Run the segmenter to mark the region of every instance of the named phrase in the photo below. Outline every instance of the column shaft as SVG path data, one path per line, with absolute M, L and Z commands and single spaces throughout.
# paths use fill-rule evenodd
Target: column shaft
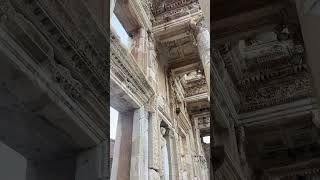
M 145 107 L 140 107 L 140 109 L 135 110 L 134 115 L 133 122 L 132 143 L 131 163 L 130 174 L 130 179 L 132 180 L 139 179 L 148 180 L 148 113 L 145 109 Z

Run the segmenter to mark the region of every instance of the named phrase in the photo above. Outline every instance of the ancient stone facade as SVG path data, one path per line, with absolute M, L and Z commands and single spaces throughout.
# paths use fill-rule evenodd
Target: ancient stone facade
M 319 1 L 259 1 L 243 0 L 232 3 L 228 1 L 216 0 L 213 4 L 213 19 L 211 19 L 211 32 L 214 36 L 211 51 L 211 77 L 213 77 L 211 107 L 214 114 L 211 122 L 213 142 L 211 143 L 212 179 L 217 180 L 256 180 L 319 179 L 319 158 L 320 146 L 319 142 L 318 105 L 314 88 L 317 84 L 319 70 L 309 65 L 315 64 L 315 44 L 320 42 L 314 39 L 310 42 L 306 37 L 312 37 L 306 31 L 310 33 L 311 21 L 319 30 L 319 22 L 315 23 L 319 18 Z
M 131 1 L 119 0 L 112 0 L 111 11 L 119 20 L 129 36 L 129 44 L 127 48 L 122 45 L 116 32 L 111 26 L 110 79 L 110 105 L 119 111 L 119 116 L 111 174 L 111 180 L 209 180 L 208 150 L 204 148 L 205 144 L 201 138 L 210 135 L 210 111 L 209 107 L 210 77 L 210 37 L 208 27 L 204 25 L 204 19 L 198 0 L 167 0 L 163 1 L 135 0 Z
M 49 179 L 75 179 L 79 180 L 106 179 L 109 175 L 109 146 L 107 113 L 109 88 L 109 75 L 108 50 L 109 44 L 105 18 L 107 14 L 107 6 L 101 1 L 82 1 L 74 0 L 68 1 L 0 0 L 0 52 L 1 56 L 0 75 L 1 86 L 0 90 L 1 104 L 0 140 L 26 159 L 27 165 L 24 179 L 32 180 Z

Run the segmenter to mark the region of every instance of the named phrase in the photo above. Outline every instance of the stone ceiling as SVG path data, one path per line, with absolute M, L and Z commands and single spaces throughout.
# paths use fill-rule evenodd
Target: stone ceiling
M 259 1 L 251 0 L 242 0 L 232 1 L 217 0 L 212 2 L 215 14 L 211 30 L 215 35 L 215 47 L 221 56 L 222 62 L 219 62 L 218 68 L 226 68 L 228 74 L 231 78 L 230 83 L 226 79 L 225 84 L 234 84 L 240 99 L 239 116 L 250 116 L 254 119 L 259 119 L 252 125 L 247 123 L 249 118 L 240 119 L 240 123 L 245 126 L 247 142 L 246 146 L 249 163 L 255 168 L 264 170 L 277 167 L 283 167 L 314 158 L 319 158 L 320 145 L 318 141 L 319 131 L 312 123 L 312 113 L 308 110 L 303 111 L 310 114 L 296 115 L 297 108 L 289 112 L 287 106 L 297 106 L 298 101 L 312 98 L 311 75 L 305 61 L 305 53 L 295 6 L 291 1 L 285 1 L 263 0 Z M 259 113 L 265 111 L 270 118 L 262 117 Z M 286 112 L 285 117 L 279 115 Z M 281 107 L 281 110 L 275 109 Z
M 215 34 L 215 45 L 221 44 L 232 41 L 237 41 L 243 38 L 254 35 L 258 33 L 271 31 L 277 28 L 282 24 L 291 24 L 289 25 L 299 24 L 299 22 L 296 13 L 296 9 L 295 5 L 288 0 L 282 0 L 280 1 L 271 1 L 263 6 L 258 6 L 258 8 L 249 10 L 236 14 L 232 14 L 223 16 L 212 21 L 211 29 L 213 34 Z M 230 12 L 228 11 L 224 11 L 217 9 L 216 12 Z M 260 2 L 259 0 L 255 2 Z M 232 12 L 234 13 L 238 11 Z
M 160 58 L 162 62 L 173 68 L 189 64 L 200 61 L 197 48 L 195 42 L 194 37 L 191 31 L 188 27 L 184 27 L 186 28 L 177 29 L 173 32 L 171 32 L 167 31 L 166 34 L 156 35 L 156 39 L 158 40 L 158 49 L 160 54 Z
M 237 15 L 241 13 L 249 11 L 260 8 L 264 6 L 269 5 L 273 3 L 280 1 L 278 0 L 231 0 L 225 1 L 227 0 L 216 0 L 211 3 L 211 11 L 214 12 L 214 16 L 212 18 L 213 22 L 214 21 L 218 20 Z
M 157 43 L 161 61 L 163 62 L 172 68 L 180 67 L 189 64 L 200 61 L 193 31 L 190 25 L 190 17 L 201 13 L 200 8 L 198 1 L 192 0 L 183 0 L 181 1 L 155 1 L 154 3 L 155 9 L 153 9 L 154 15 L 154 20 L 153 24 L 154 28 L 155 36 Z
M 172 70 L 174 75 L 178 80 L 184 90 L 184 94 L 187 111 L 190 116 L 197 115 L 201 120 L 199 120 L 199 126 L 201 123 L 201 131 L 202 135 L 209 133 L 210 128 L 210 111 L 208 99 L 208 89 L 204 75 L 203 68 L 201 63 L 193 30 L 190 23 L 191 18 L 197 15 L 201 14 L 199 2 L 196 0 L 164 0 L 166 1 L 155 0 L 153 3 L 153 7 L 154 23 L 153 21 L 156 43 L 157 41 L 157 49 L 159 53 L 160 61 L 167 65 L 168 68 Z
M 249 156 L 251 163 L 256 167 L 261 167 L 265 169 L 274 168 L 289 165 L 296 162 L 308 160 L 311 158 L 320 157 L 320 144 L 317 142 L 319 138 L 319 131 L 313 124 L 311 120 L 312 116 L 311 114 L 307 114 L 307 115 L 295 117 L 296 118 L 285 119 L 280 122 L 274 122 L 274 121 L 257 126 L 253 126 L 246 129 L 246 134 L 248 137 L 248 143 L 247 152 Z M 259 159 L 256 155 L 257 151 L 259 155 Z

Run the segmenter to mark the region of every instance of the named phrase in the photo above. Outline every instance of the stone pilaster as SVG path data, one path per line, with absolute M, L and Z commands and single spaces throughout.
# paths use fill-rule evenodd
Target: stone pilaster
M 148 113 L 146 110 L 144 106 L 143 106 L 138 109 L 134 111 L 133 125 L 132 138 L 132 143 L 131 162 L 130 175 L 130 179 L 139 179 L 148 180 Z
M 193 159 L 193 153 L 191 147 L 190 132 L 191 131 L 189 131 L 186 137 L 187 147 L 186 157 L 187 159 L 186 158 L 187 164 L 187 169 L 189 176 L 190 174 L 190 179 L 193 179 L 194 177 Z
M 148 165 L 149 169 L 154 169 L 152 170 L 158 171 L 160 167 L 160 143 L 159 139 L 160 131 L 160 125 L 159 120 L 157 114 L 157 112 L 152 112 L 151 114 L 150 112 L 149 127 L 149 163 Z
M 204 19 L 203 17 L 196 17 L 195 19 L 191 20 L 191 27 L 193 28 L 195 35 L 197 43 L 197 46 L 200 58 L 203 66 L 207 84 L 208 85 L 208 89 L 210 92 L 210 34 L 208 29 L 205 24 Z
M 177 149 L 178 151 L 178 146 L 174 130 L 170 129 L 168 129 L 168 138 L 167 138 L 169 154 L 170 164 L 170 180 L 179 180 L 179 173 L 178 156 Z
M 200 150 L 202 149 L 201 146 L 201 140 L 199 126 L 198 127 L 199 122 L 198 117 L 194 117 L 193 120 L 194 126 L 194 130 L 196 145 L 196 151 L 198 154 L 199 155 L 200 155 L 202 151 Z
M 137 62 L 141 70 L 146 74 L 147 74 L 147 65 L 146 61 L 147 57 L 147 48 L 149 43 L 148 42 L 148 35 L 146 29 L 145 30 L 142 26 L 141 28 L 134 32 L 130 32 L 131 36 L 131 37 L 129 40 L 129 48 L 131 53 Z

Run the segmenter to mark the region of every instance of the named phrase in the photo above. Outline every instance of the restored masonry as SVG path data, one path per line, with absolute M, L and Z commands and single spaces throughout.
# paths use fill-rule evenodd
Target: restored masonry
M 247 0 L 233 1 L 215 0 L 212 7 L 213 17 L 210 30 L 214 37 L 211 46 L 211 77 L 213 77 L 213 93 L 211 110 L 216 114 L 211 119 L 212 135 L 211 151 L 212 155 L 211 178 L 216 180 L 320 180 L 319 108 L 319 46 L 320 40 L 318 35 L 320 22 L 320 0 L 263 0 L 259 1 Z
M 197 0 L 183 0 L 179 1 L 167 0 L 148 0 L 138 1 L 112 0 L 111 11 L 119 20 L 129 36 L 129 45 L 126 49 L 121 43 L 113 27 L 111 27 L 111 41 L 110 106 L 118 110 L 120 115 L 117 130 L 111 175 L 111 180 L 209 180 L 209 144 L 204 143 L 202 138 L 210 135 L 210 108 L 209 104 L 210 80 L 210 40 L 209 29 L 207 25 L 200 4 Z
M 105 18 L 109 13 L 105 2 L 98 0 L 89 1 L 79 0 L 60 1 L 42 0 L 0 0 L 0 118 L 0 160 L 1 164 L 0 179 L 7 180 L 71 180 L 69 179 L 80 180 L 108 179 L 109 169 L 109 147 L 107 111 L 109 106 L 108 102 L 109 86 L 109 60 L 108 49 L 109 43 Z

